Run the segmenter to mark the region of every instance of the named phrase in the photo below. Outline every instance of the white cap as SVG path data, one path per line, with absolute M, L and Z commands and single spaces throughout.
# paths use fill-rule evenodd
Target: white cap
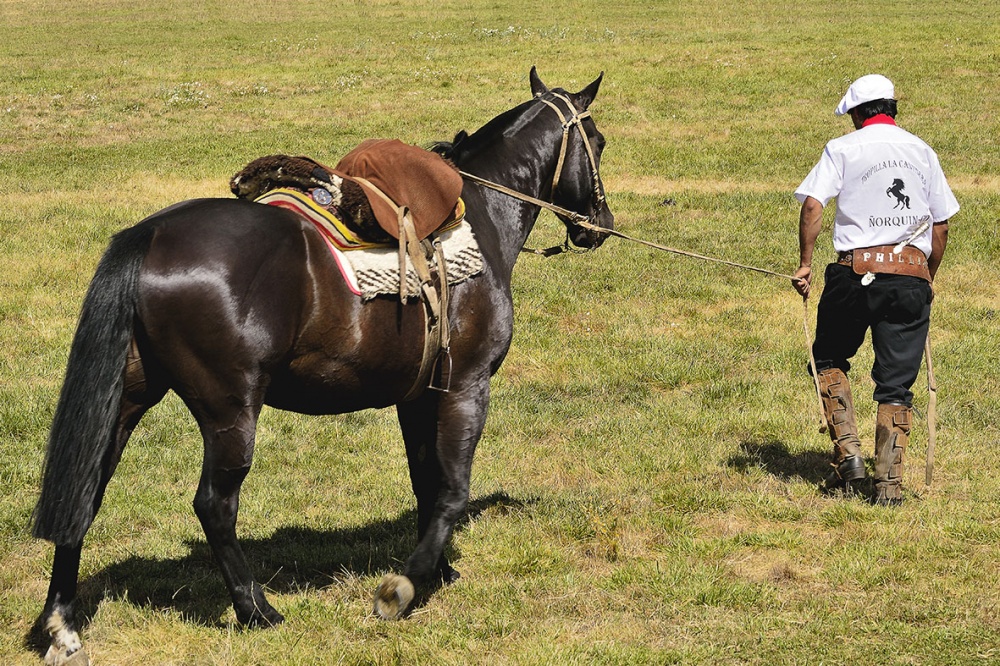
M 894 99 L 894 87 L 892 82 L 884 76 L 877 74 L 870 74 L 861 77 L 852 83 L 836 108 L 835 115 L 840 116 L 845 114 L 859 105 L 871 101 L 883 99 Z

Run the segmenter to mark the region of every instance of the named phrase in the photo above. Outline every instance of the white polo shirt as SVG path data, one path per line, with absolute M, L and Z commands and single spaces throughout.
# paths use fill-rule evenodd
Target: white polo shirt
M 906 238 L 923 217 L 929 215 L 933 223 L 946 221 L 959 211 L 959 205 L 946 180 L 935 152 L 920 138 L 896 126 L 888 116 L 878 116 L 876 121 L 828 143 L 819 161 L 794 193 L 800 204 L 809 195 L 825 206 L 832 197 L 837 199 L 833 233 L 834 249 L 839 252 L 865 247 L 895 244 Z M 929 257 L 932 245 L 932 232 L 930 228 L 912 243 Z

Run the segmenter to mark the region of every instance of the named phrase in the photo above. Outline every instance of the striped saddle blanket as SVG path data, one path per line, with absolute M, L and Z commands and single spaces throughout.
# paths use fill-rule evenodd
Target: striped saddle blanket
M 267 192 L 256 199 L 257 203 L 288 209 L 309 220 L 324 239 L 351 291 L 366 301 L 382 294 L 399 294 L 399 249 L 397 243 L 375 243 L 362 239 L 321 204 L 324 199 L 318 188 L 304 192 L 293 188 L 278 188 Z M 444 253 L 449 285 L 458 284 L 481 272 L 483 268 L 482 256 L 470 225 L 464 218 L 464 203 L 459 199 L 459 213 L 454 221 L 432 234 L 431 240 L 440 240 Z M 408 294 L 419 294 L 419 279 L 411 266 L 407 271 Z

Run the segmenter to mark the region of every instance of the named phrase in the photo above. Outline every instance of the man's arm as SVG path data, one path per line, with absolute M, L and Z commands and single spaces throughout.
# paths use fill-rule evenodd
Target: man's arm
M 946 248 L 948 237 L 948 220 L 935 224 L 932 229 L 932 249 L 931 254 L 928 260 L 928 266 L 932 281 L 933 281 L 944 254 Z
M 793 281 L 793 285 L 798 292 L 806 298 L 809 293 L 812 272 L 811 268 L 814 246 L 822 227 L 823 206 L 816 198 L 806 196 L 800 211 L 799 239 L 800 255 L 800 268 L 794 273 L 794 277 L 802 279 Z

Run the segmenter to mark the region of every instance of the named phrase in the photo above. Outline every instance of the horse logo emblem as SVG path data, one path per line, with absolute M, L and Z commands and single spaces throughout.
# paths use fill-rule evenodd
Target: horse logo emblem
M 896 196 L 897 203 L 894 206 L 894 210 L 898 208 L 910 209 L 910 197 L 904 193 L 904 181 L 898 178 L 893 180 L 892 184 L 886 191 L 886 196 Z

